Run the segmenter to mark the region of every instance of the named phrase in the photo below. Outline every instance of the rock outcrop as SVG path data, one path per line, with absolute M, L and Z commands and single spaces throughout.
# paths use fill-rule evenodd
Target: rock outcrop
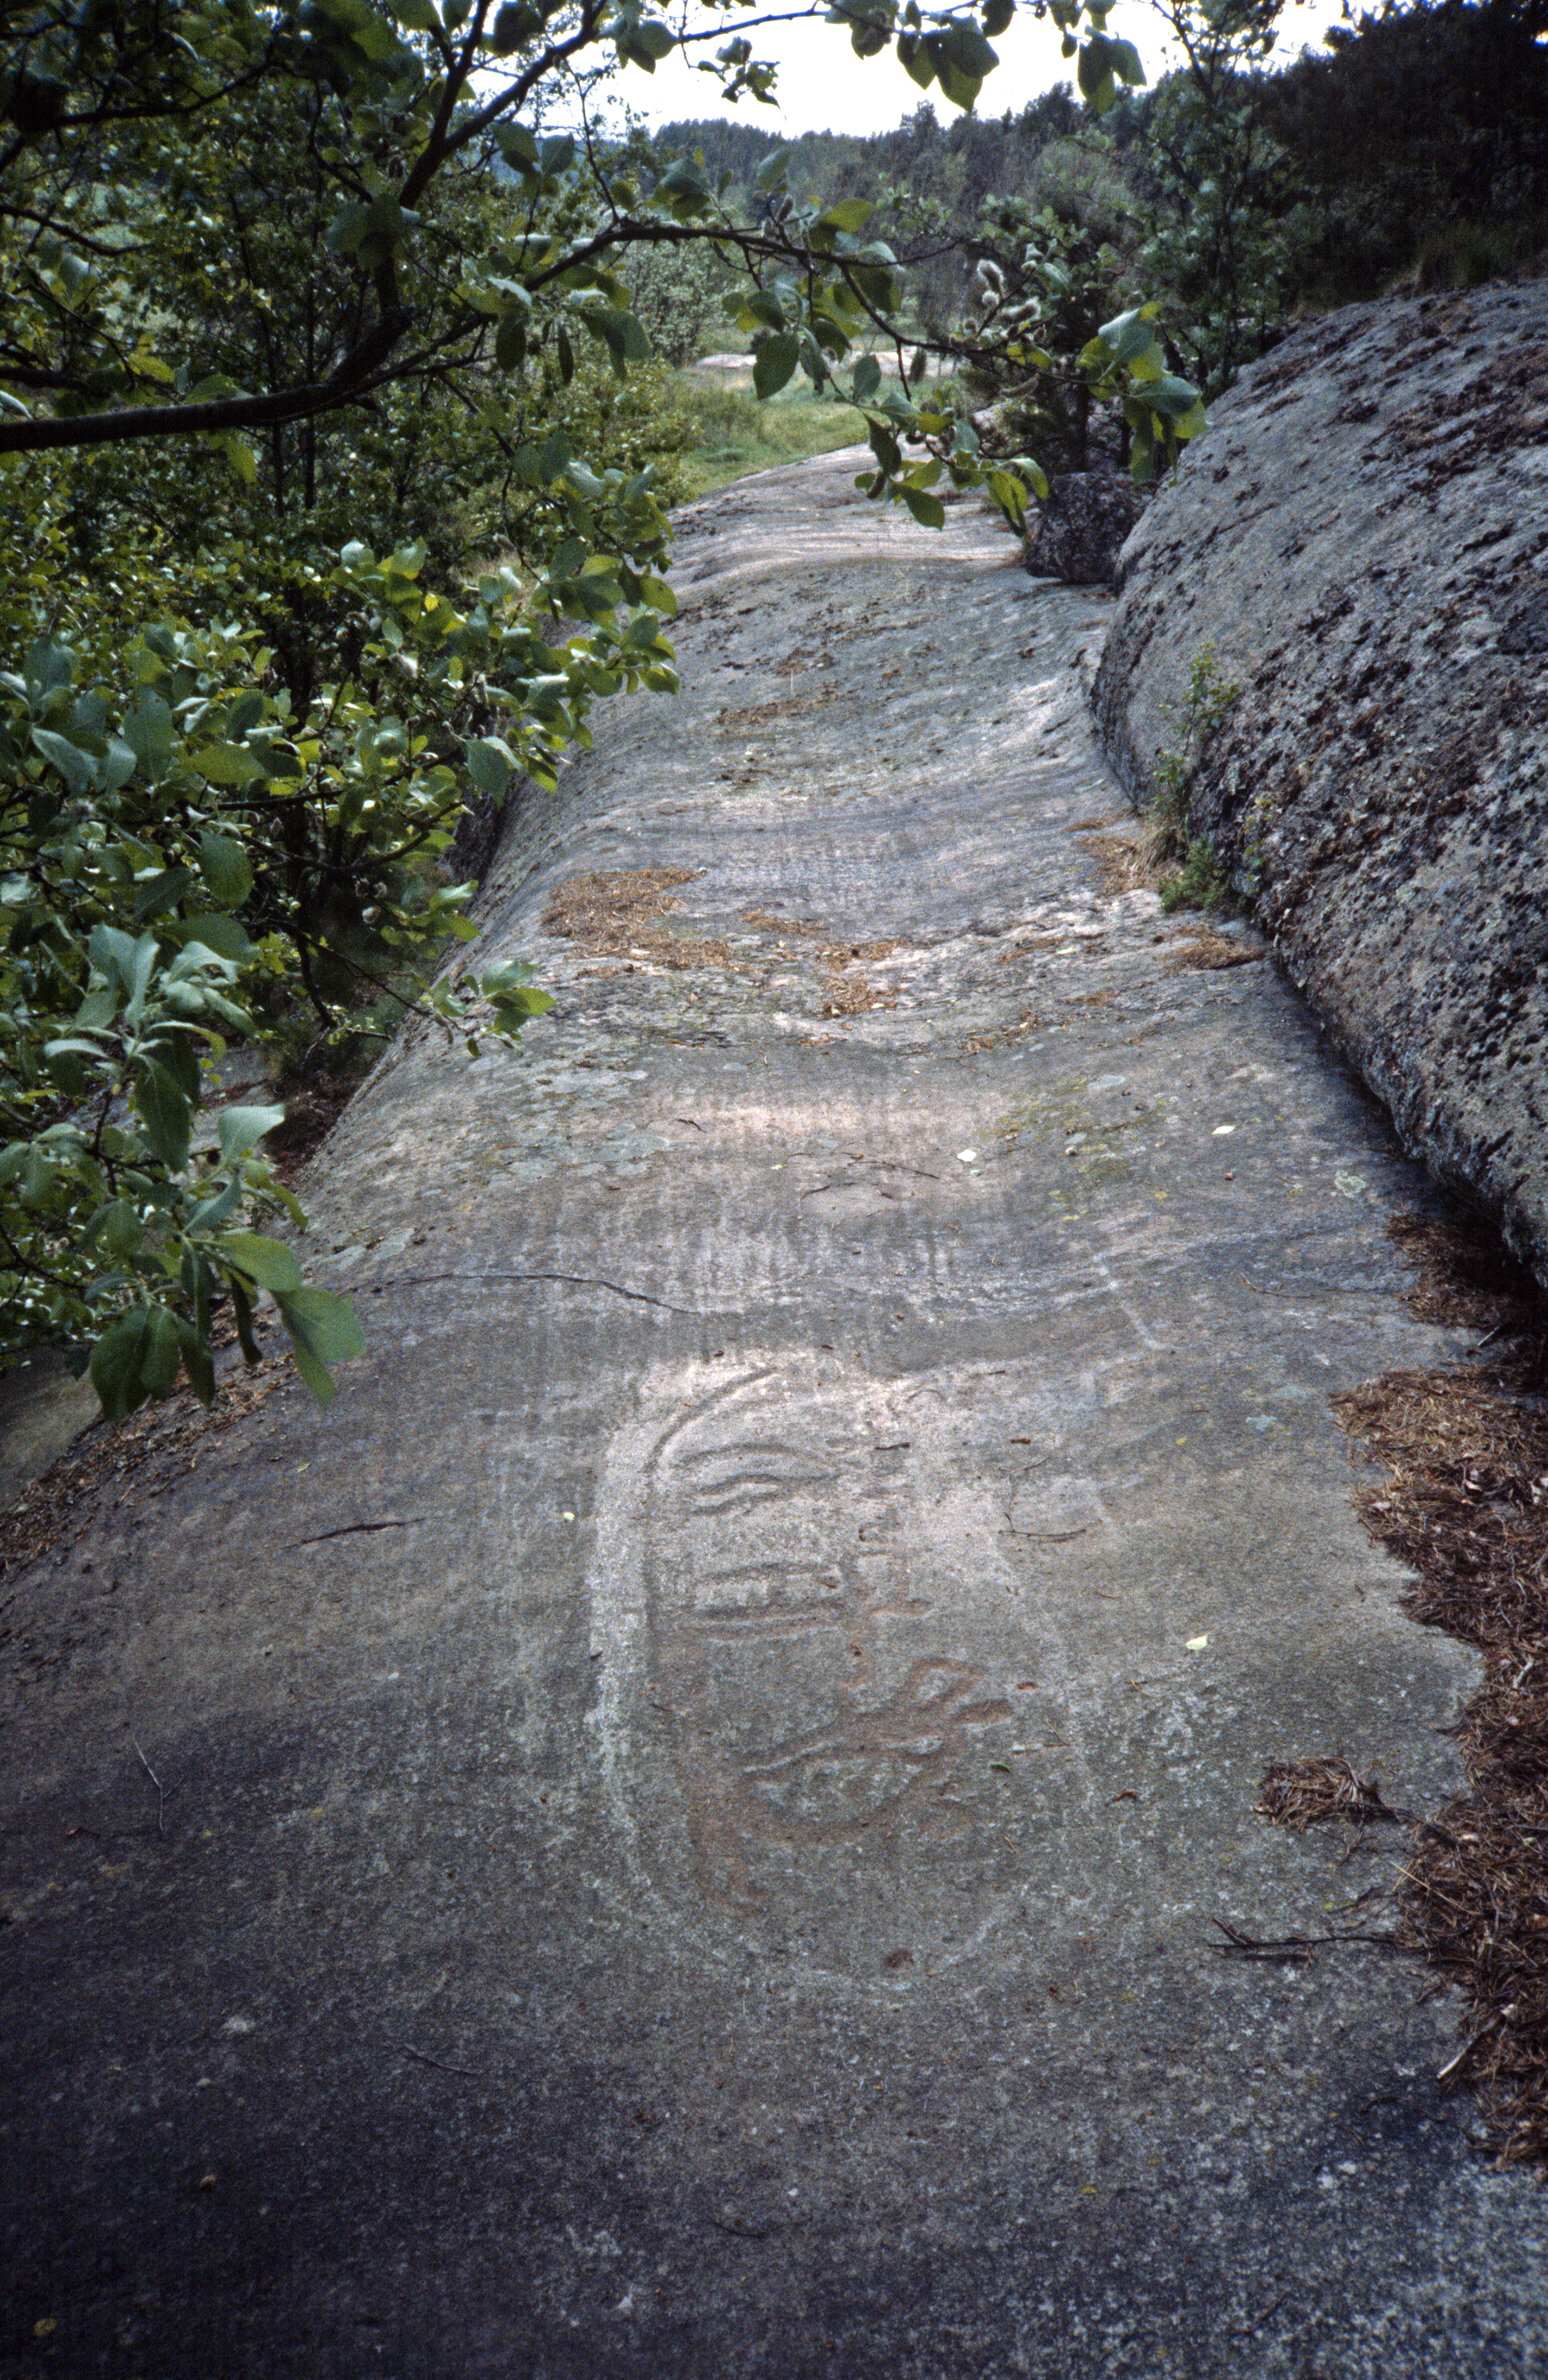
M 1192 661 L 1203 649 L 1243 691 L 1204 754 L 1189 792 L 1191 824 L 1214 844 L 1297 980 L 1435 1175 L 1471 1196 L 1545 1282 L 1548 1279 L 1548 358 L 1541 284 L 1352 308 L 1305 328 L 1244 376 L 1148 512 L 1120 557 L 1121 599 L 1094 694 L 1108 752 L 1136 800 L 1154 795 L 1156 748 L 1180 748 L 1178 718 Z
M 1031 576 L 1054 578 L 1071 585 L 1114 586 L 1119 555 L 1140 516 L 1144 502 L 1126 471 L 1098 468 L 1064 474 L 1051 481 L 1048 498 L 1027 516 L 1026 565 Z

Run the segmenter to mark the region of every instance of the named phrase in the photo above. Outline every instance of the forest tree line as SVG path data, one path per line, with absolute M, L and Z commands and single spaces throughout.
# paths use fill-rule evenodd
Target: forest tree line
M 1465 285 L 1532 265 L 1548 253 L 1548 7 L 1540 0 L 1439 0 L 1415 7 L 1388 6 L 1327 30 L 1321 47 L 1271 71 L 1263 54 L 1284 12 L 1271 5 L 1226 15 L 1191 5 L 1162 6 L 1191 60 L 1147 90 L 1124 89 L 1098 119 L 1064 83 L 1014 113 L 961 115 L 944 126 L 923 103 L 889 133 L 806 132 L 787 148 L 790 186 L 828 201 L 853 196 L 877 204 L 877 228 L 897 249 L 922 331 L 949 332 L 971 322 L 982 302 L 982 262 L 1014 281 L 1030 238 L 1089 288 L 1087 314 L 1159 297 L 1177 361 L 1214 389 L 1300 315 L 1377 296 L 1409 274 L 1418 286 Z M 660 160 L 700 152 L 709 175 L 749 193 L 780 136 L 743 115 L 664 125 L 641 147 Z

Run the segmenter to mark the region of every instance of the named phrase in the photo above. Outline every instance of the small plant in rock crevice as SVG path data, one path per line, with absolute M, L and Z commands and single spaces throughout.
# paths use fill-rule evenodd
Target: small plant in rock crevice
M 1209 842 L 1194 832 L 1191 810 L 1191 791 L 1202 762 L 1242 691 L 1240 683 L 1226 679 L 1208 646 L 1196 652 L 1189 672 L 1187 693 L 1179 702 L 1165 706 L 1165 715 L 1178 742 L 1156 747 L 1154 768 L 1158 791 L 1148 816 L 1152 859 L 1181 863 L 1165 874 L 1160 886 L 1161 907 L 1168 913 L 1179 907 L 1215 908 L 1227 905 L 1230 897 L 1228 879 Z

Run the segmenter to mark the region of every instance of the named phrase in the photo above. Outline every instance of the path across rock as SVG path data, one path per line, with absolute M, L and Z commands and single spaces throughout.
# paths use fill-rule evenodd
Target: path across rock
M 1542 2368 L 1543 2201 L 1532 2180 L 1486 2170 L 1437 2080 L 1456 2022 L 1411 1963 L 1363 1944 L 1289 1965 L 1222 1957 L 1217 1919 L 1261 1937 L 1350 1925 L 1403 1847 L 1289 1839 L 1252 1814 L 1269 1759 L 1342 1750 L 1399 1805 L 1432 1806 L 1459 1777 L 1447 1736 L 1472 1666 L 1397 1611 L 1397 1574 L 1358 1529 L 1329 1393 L 1453 1344 L 1412 1318 L 1385 1221 L 1428 1194 L 1254 943 L 1114 889 L 1101 829 L 1123 817 L 1084 708 L 1107 602 L 1029 580 L 992 517 L 964 503 L 934 539 L 856 499 L 853 454 L 741 483 L 683 517 L 680 699 L 614 706 L 590 755 L 515 820 L 481 907 L 490 958 L 530 957 L 559 1006 L 519 1047 L 470 1063 L 427 1038 L 401 1048 L 348 1111 L 309 1185 L 320 1275 L 357 1291 L 371 1344 L 324 1418 L 289 1384 L 28 1578 L 6 1723 L 5 2374 L 536 2375 L 958 2380 L 958 2375 L 1516 2374 Z

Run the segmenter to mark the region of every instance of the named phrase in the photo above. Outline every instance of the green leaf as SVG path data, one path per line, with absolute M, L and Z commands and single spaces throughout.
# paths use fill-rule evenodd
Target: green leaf
M 934 59 L 926 43 L 912 34 L 898 36 L 897 54 L 906 71 L 918 87 L 927 90 L 937 75 Z
M 282 1244 L 261 1234 L 240 1232 L 226 1235 L 216 1244 L 213 1254 L 275 1296 L 291 1295 L 303 1287 L 303 1276 L 293 1252 Z
M 69 1099 L 79 1100 L 86 1099 L 90 1087 L 88 1075 L 79 1052 L 82 1048 L 91 1048 L 93 1058 L 101 1054 L 92 1046 L 66 1040 L 50 1042 L 43 1051 L 44 1065 L 50 1077 Z
M 109 1257 L 119 1260 L 133 1257 L 143 1242 L 143 1226 L 132 1202 L 123 1197 L 109 1202 L 92 1220 L 91 1230 Z
M 188 1159 L 194 1104 L 167 1067 L 150 1059 L 141 1059 L 133 1091 L 133 1104 L 144 1128 L 145 1139 L 153 1156 L 176 1172 L 182 1170 Z
M 1120 366 L 1129 366 L 1141 355 L 1156 344 L 1154 318 L 1156 309 L 1154 302 L 1146 306 L 1131 310 L 1101 326 L 1098 335 L 1111 353 L 1114 362 Z
M 23 663 L 24 684 L 30 693 L 46 693 L 58 686 L 73 683 L 77 657 L 69 646 L 56 645 L 48 638 L 40 638 L 30 647 Z
M 34 1210 L 43 1205 L 49 1197 L 54 1185 L 54 1170 L 42 1150 L 35 1146 L 26 1150 L 21 1196 L 23 1205 Z
M 232 1105 L 218 1111 L 215 1119 L 221 1159 L 228 1165 L 244 1156 L 267 1134 L 284 1122 L 284 1111 L 282 1107 Z
M 200 1201 L 189 1214 L 187 1228 L 191 1235 L 217 1231 L 241 1206 L 246 1192 L 240 1170 L 234 1172 L 233 1178 L 217 1196 Z
M 162 915 L 174 906 L 193 880 L 190 870 L 178 867 L 146 873 L 137 880 L 133 907 L 133 921 L 137 927 Z
M 30 740 L 35 749 L 54 767 L 65 781 L 71 797 L 78 799 L 95 787 L 96 765 L 92 759 L 63 736 L 50 730 L 34 727 L 30 732 Z
M 191 1038 L 185 1033 L 163 1026 L 144 1044 L 144 1054 L 150 1062 L 162 1068 L 181 1091 L 192 1109 L 197 1108 L 202 1097 L 198 1058 Z
M 952 103 L 965 110 L 972 110 L 982 84 L 982 77 L 964 68 L 953 54 L 954 45 L 946 35 L 926 36 L 925 45 L 932 59 L 942 91 Z
M 350 202 L 340 207 L 331 221 L 323 235 L 323 247 L 333 254 L 352 254 L 357 250 L 367 237 L 370 227 L 370 208 L 368 204 Z
M 754 379 L 756 394 L 759 399 L 768 399 L 790 381 L 799 363 L 800 346 L 798 334 L 786 330 L 763 341 L 754 357 Z
M 940 500 L 926 491 L 903 484 L 900 491 L 902 499 L 915 519 L 925 526 L 938 528 L 944 525 L 946 516 L 944 507 Z
M 363 1330 L 349 1298 L 312 1287 L 305 1287 L 279 1296 L 280 1311 L 291 1338 L 302 1340 L 320 1361 L 330 1363 L 356 1359 L 366 1354 L 366 1341 Z
M 249 1366 L 256 1365 L 261 1360 L 260 1352 L 253 1331 L 253 1312 L 250 1299 L 241 1279 L 234 1275 L 229 1280 L 235 1320 L 244 1358 Z
M 218 787 L 241 789 L 263 775 L 262 769 L 254 755 L 244 746 L 223 742 L 206 747 L 190 755 L 191 764 L 208 783 Z
M 882 375 L 879 361 L 874 355 L 865 355 L 860 358 L 854 369 L 853 387 L 854 396 L 863 403 L 875 395 L 880 384 Z
M 99 1339 L 90 1359 L 90 1373 L 107 1420 L 123 1420 L 151 1396 L 166 1397 L 175 1386 L 180 1353 L 177 1324 L 165 1307 L 137 1305 L 119 1318 Z
M 168 1397 L 175 1388 L 181 1353 L 175 1318 L 165 1306 L 156 1305 L 148 1308 L 139 1360 L 139 1378 L 145 1393 L 159 1399 Z
M 1146 76 L 1140 55 L 1134 44 L 1126 39 L 1113 39 L 1111 45 L 1111 59 L 1114 69 L 1119 79 L 1129 87 L 1141 88 L 1145 85 Z
M 130 747 L 146 776 L 153 781 L 164 773 L 171 762 L 175 742 L 172 710 L 163 697 L 153 689 L 144 687 L 136 697 L 122 719 L 120 731 L 125 742 Z
M 638 66 L 647 73 L 653 73 L 656 62 L 671 55 L 675 46 L 674 39 L 669 29 L 658 19 L 645 19 L 628 23 L 616 38 L 615 46 L 621 59 Z
M 507 0 L 495 14 L 492 30 L 489 38 L 490 46 L 498 55 L 505 55 L 533 39 L 541 29 L 543 20 L 540 10 L 528 5 L 513 5 L 513 0 Z
M 320 1408 L 326 1409 L 335 1394 L 335 1384 L 327 1367 L 329 1363 L 353 1359 L 366 1354 L 364 1333 L 347 1298 L 316 1289 L 302 1289 L 277 1297 L 281 1318 L 292 1342 L 292 1352 L 297 1369 Z
M 656 197 L 690 202 L 708 201 L 709 194 L 708 183 L 702 167 L 687 158 L 679 158 L 671 164 L 657 182 L 655 192 Z
M 1142 402 L 1175 424 L 1196 413 L 1200 415 L 1200 427 L 1203 426 L 1198 392 L 1188 382 L 1173 375 L 1165 374 L 1143 383 L 1140 391 Z
M 526 127 L 502 123 L 495 129 L 495 141 L 505 162 L 529 180 L 541 177 L 536 137 Z
M 232 431 L 216 434 L 213 441 L 224 455 L 234 474 L 244 486 L 255 486 L 257 478 L 257 460 L 252 447 Z
M 209 829 L 200 837 L 200 868 L 205 880 L 215 899 L 228 907 L 236 907 L 252 892 L 253 873 L 246 849 L 239 841 Z
M 188 944 L 200 943 L 221 957 L 240 965 L 249 963 L 255 954 L 253 945 L 236 918 L 224 912 L 201 912 L 178 920 L 168 921 L 163 931 Z
M 215 1392 L 215 1375 L 207 1339 L 190 1321 L 178 1318 L 175 1323 L 176 1334 L 184 1366 L 195 1392 L 206 1406 L 213 1402 Z
M 465 748 L 468 772 L 478 794 L 497 801 L 504 799 L 513 771 L 513 763 L 510 754 L 494 739 L 469 739 Z
M 861 230 L 875 211 L 872 202 L 857 198 L 852 198 L 840 201 L 824 212 L 813 228 L 819 230 L 827 229 L 842 234 L 853 234 Z
M 489 1003 L 494 1011 L 502 1030 L 516 1034 L 529 1018 L 546 1014 L 555 1006 L 554 997 L 532 988 L 512 991 L 496 991 L 489 996 Z
M 971 18 L 963 18 L 950 22 L 938 37 L 941 52 L 949 64 L 961 74 L 979 84 L 999 63 L 998 54 Z
M 142 1383 L 141 1369 L 147 1334 L 148 1308 L 136 1305 L 113 1324 L 98 1340 L 90 1359 L 90 1376 L 100 1398 L 104 1418 L 111 1422 L 121 1421 L 137 1409 L 149 1392 Z

